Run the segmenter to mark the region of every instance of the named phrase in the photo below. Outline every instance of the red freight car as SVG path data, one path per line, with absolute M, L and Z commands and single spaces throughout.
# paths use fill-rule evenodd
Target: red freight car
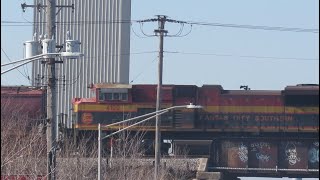
M 35 89 L 31 87 L 25 86 L 1 86 L 1 105 L 2 109 L 5 108 L 8 110 L 14 110 L 24 115 L 26 115 L 31 118 L 38 118 L 45 115 L 45 93 L 43 90 L 39 89 Z
M 12 175 L 8 176 L 4 175 L 1 175 L 1 180 L 45 180 L 47 179 L 46 176 L 42 176 L 40 175 L 36 176 L 32 175 Z

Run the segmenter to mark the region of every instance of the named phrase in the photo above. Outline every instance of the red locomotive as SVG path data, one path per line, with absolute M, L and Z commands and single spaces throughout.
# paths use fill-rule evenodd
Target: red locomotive
M 161 130 L 164 138 L 179 138 L 196 139 L 201 136 L 206 137 L 212 137 L 212 134 L 222 134 L 226 136 L 226 131 L 230 134 L 245 133 L 272 133 L 270 132 L 314 134 L 319 132 L 319 86 L 311 84 L 301 84 L 294 86 L 288 86 L 283 90 L 225 90 L 219 85 L 203 85 L 201 88 L 193 85 L 163 85 L 162 96 L 162 108 L 166 108 L 181 105 L 185 105 L 191 103 L 204 106 L 202 109 L 175 109 L 161 116 Z M 135 85 L 113 84 L 96 84 L 92 86 L 92 92 L 95 94 L 93 98 L 76 98 L 73 100 L 74 112 L 76 116 L 75 128 L 81 130 L 97 130 L 97 124 L 106 125 L 119 121 L 155 111 L 156 99 L 156 85 Z M 150 120 L 150 123 L 138 126 L 132 127 L 131 130 L 145 130 L 149 132 L 155 131 L 154 124 L 154 120 Z M 113 126 L 107 129 L 111 130 L 119 129 L 119 126 Z
M 251 90 L 247 87 L 243 90 L 225 90 L 219 85 L 204 85 L 200 87 L 192 85 L 164 85 L 162 96 L 162 109 L 192 103 L 204 107 L 200 109 L 173 109 L 161 116 L 161 138 L 171 140 L 173 148 L 187 148 L 188 155 L 209 155 L 209 167 L 211 171 L 227 172 L 236 176 L 313 177 L 318 177 L 319 163 L 319 85 L 307 84 L 301 84 L 294 86 L 288 86 L 281 90 Z M 129 125 L 129 124 L 114 125 L 107 127 L 103 126 L 155 111 L 157 85 L 97 84 L 92 86 L 93 98 L 77 98 L 73 99 L 74 113 L 76 119 L 74 127 L 81 132 L 96 131 L 98 122 L 106 132 L 116 131 Z M 155 122 L 152 118 L 148 123 L 140 124 L 129 129 L 133 131 L 145 131 L 144 138 L 146 153 L 153 154 L 153 141 L 155 132 Z M 162 144 L 162 153 L 168 153 L 169 144 Z

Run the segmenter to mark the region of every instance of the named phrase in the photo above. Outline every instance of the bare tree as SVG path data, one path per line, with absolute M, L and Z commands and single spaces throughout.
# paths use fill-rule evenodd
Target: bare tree
M 31 179 L 36 179 L 40 176 L 46 178 L 46 140 L 44 120 L 30 117 L 21 104 L 14 104 L 8 99 L 5 101 L 1 100 L 1 176 L 16 176 L 18 175 L 27 176 Z M 128 130 L 118 134 L 113 137 L 114 141 L 112 145 L 112 159 L 110 156 L 110 146 L 102 162 L 102 167 L 103 179 L 112 180 L 120 180 L 153 179 L 154 171 L 153 158 L 144 158 L 145 149 L 142 143 L 145 137 L 145 131 L 132 131 Z M 74 142 L 72 137 L 64 137 L 57 153 L 57 164 L 56 175 L 57 179 L 66 180 L 74 180 L 97 179 L 97 144 L 96 133 L 91 136 L 85 136 L 79 139 L 77 143 Z M 184 166 L 178 166 L 172 165 L 164 166 L 162 162 L 160 173 L 161 179 L 170 180 L 190 179 L 189 169 Z
M 115 141 L 112 146 L 113 150 L 112 158 L 108 157 L 108 165 L 106 161 L 104 161 L 105 168 L 103 170 L 104 179 L 111 180 L 116 180 L 120 179 L 127 180 L 146 179 L 144 180 L 154 179 L 154 159 L 149 157 L 148 158 L 144 157 L 146 149 L 142 142 L 145 137 L 146 131 L 132 131 L 128 130 L 118 134 L 114 137 Z M 175 159 L 174 157 L 166 161 L 172 162 L 167 164 L 163 162 L 159 172 L 160 176 L 159 177 L 164 180 L 183 180 L 190 179 L 194 175 L 187 166 L 179 164 L 174 163 Z
M 68 137 L 65 137 L 62 145 L 60 149 L 57 154 L 57 179 L 61 179 L 65 180 L 70 179 L 79 179 L 83 180 L 88 179 L 96 179 L 97 167 L 97 142 L 93 141 L 91 136 L 80 139 L 77 143 L 74 142 L 72 136 Z
M 12 175 L 24 175 L 35 178 L 39 175 L 44 175 L 45 169 L 42 167 L 45 167 L 45 155 L 46 149 L 45 136 L 42 130 L 38 126 L 38 119 L 32 119 L 29 117 L 27 112 L 23 111 L 23 104 L 15 104 L 9 99 L 2 99 L 1 102 L 1 176 Z

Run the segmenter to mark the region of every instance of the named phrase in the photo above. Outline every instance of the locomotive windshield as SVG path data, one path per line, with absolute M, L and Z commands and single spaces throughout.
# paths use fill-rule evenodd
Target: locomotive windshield
M 287 86 L 284 93 L 285 97 L 284 101 L 286 106 L 291 106 L 312 107 L 318 107 L 319 105 L 319 86 L 317 85 L 303 84 L 299 84 L 296 86 Z
M 285 98 L 285 105 L 288 106 L 301 106 L 308 107 L 319 106 L 319 96 L 317 95 L 287 95 Z
M 101 101 L 128 101 L 128 89 L 98 89 L 98 100 Z

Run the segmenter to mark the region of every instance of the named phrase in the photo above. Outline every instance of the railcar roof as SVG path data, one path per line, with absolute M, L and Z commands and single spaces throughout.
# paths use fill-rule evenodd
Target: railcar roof
M 94 84 L 93 87 L 98 88 L 124 88 L 131 89 L 132 87 L 132 85 L 130 84 L 118 84 L 101 83 L 97 84 Z
M 222 95 L 281 95 L 281 91 L 279 90 L 223 90 L 222 93 Z
M 33 87 L 29 86 L 1 86 L 1 93 L 2 97 L 4 95 L 40 95 L 44 94 L 44 91 L 40 89 L 34 89 Z
M 310 95 L 319 95 L 319 85 L 312 85 L 304 84 L 300 84 L 296 86 L 287 86 L 285 89 L 285 94 L 289 95 L 292 94 Z

